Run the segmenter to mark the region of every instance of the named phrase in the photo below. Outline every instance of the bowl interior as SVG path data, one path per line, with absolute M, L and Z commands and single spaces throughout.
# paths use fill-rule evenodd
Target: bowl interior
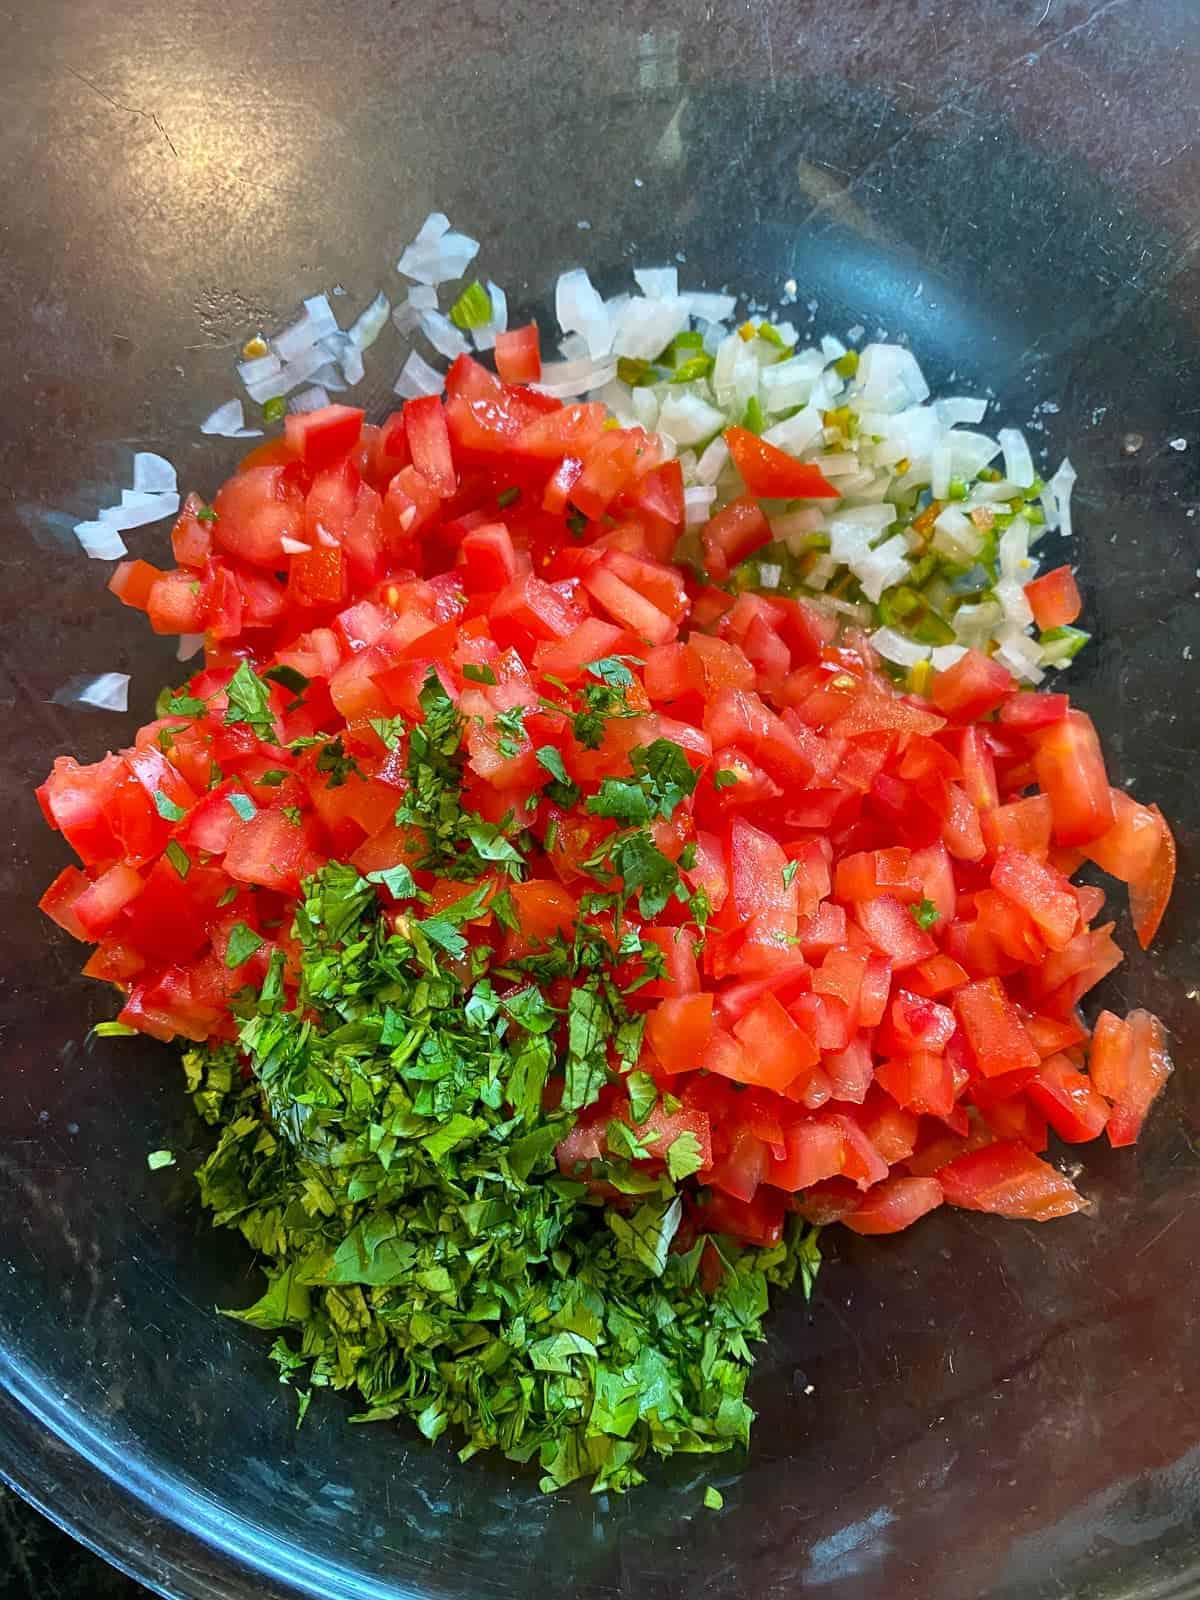
M 74 1529 L 168 1594 L 518 1595 L 535 1580 L 580 1597 L 783 1596 L 806 1586 L 844 1598 L 1183 1594 L 1199 1570 L 1194 1216 L 1199 1193 L 1196 995 L 1197 654 L 1200 166 L 1192 149 L 1200 24 L 1190 3 L 981 0 L 971 9 L 870 0 L 839 7 L 673 3 L 604 8 L 325 4 L 50 0 L 12 25 L 4 276 L 11 321 L 3 461 L 3 689 L 9 717 L 0 780 L 13 845 L 0 869 L 1 1175 L 8 1219 L 0 1278 L 0 1471 Z M 432 207 L 484 241 L 481 263 L 548 330 L 555 274 L 580 263 L 609 291 L 633 265 L 677 260 L 688 287 L 732 287 L 771 307 L 795 279 L 794 320 L 816 331 L 906 334 L 941 392 L 994 392 L 997 416 L 1021 427 L 1052 467 L 1068 449 L 1080 475 L 1073 547 L 1097 642 L 1071 670 L 1069 688 L 1100 723 L 1113 774 L 1171 817 L 1182 845 L 1178 895 L 1152 956 L 1133 951 L 1096 999 L 1152 1007 L 1168 1022 L 1180 1071 L 1136 1151 L 1078 1150 L 1093 1213 L 1041 1229 L 942 1212 L 892 1243 L 833 1237 L 813 1304 L 781 1302 L 752 1384 L 760 1415 L 749 1460 L 676 1461 L 630 1499 L 539 1496 L 535 1479 L 384 1427 L 350 1428 L 336 1399 L 314 1405 L 301 1432 L 258 1335 L 213 1313 L 249 1299 L 256 1269 L 232 1239 L 200 1228 L 189 1173 L 206 1148 L 171 1052 L 143 1041 L 83 1041 L 111 1001 L 77 972 L 81 951 L 32 910 L 66 850 L 40 823 L 31 791 L 61 749 L 90 760 L 130 739 L 162 684 L 183 677 L 172 650 L 104 595 L 108 566 L 83 559 L 69 530 L 127 479 L 132 449 L 160 449 L 203 494 L 233 467 L 236 446 L 199 437 L 198 420 L 232 393 L 232 353 L 251 331 L 280 325 L 305 295 L 339 284 L 354 310 L 387 287 L 400 249 Z M 75 672 L 132 672 L 128 717 L 53 703 Z M 404 351 L 390 331 L 367 359 L 369 402 L 382 410 Z M 128 535 L 132 553 L 164 561 L 162 527 Z M 147 1151 L 179 1152 L 178 1169 L 148 1173 Z M 724 1491 L 721 1515 L 697 1509 L 706 1482 Z

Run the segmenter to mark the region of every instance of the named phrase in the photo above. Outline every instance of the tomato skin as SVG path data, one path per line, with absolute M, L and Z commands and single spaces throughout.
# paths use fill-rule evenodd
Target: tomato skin
M 138 610 L 147 611 L 150 593 L 155 583 L 166 576 L 160 569 L 141 559 L 119 562 L 108 584 L 108 589 L 125 605 Z
M 424 396 L 406 401 L 404 408 L 405 432 L 413 466 L 439 497 L 446 498 L 456 493 L 457 481 L 445 411 L 440 396 Z
M 991 883 L 999 891 L 1028 914 L 1050 949 L 1059 950 L 1065 948 L 1077 930 L 1079 919 L 1078 906 L 1069 881 L 1054 869 L 1017 849 L 1005 847 L 1000 850 L 991 874 Z
M 765 498 L 838 498 L 838 492 L 814 464 L 801 462 L 743 427 L 733 426 L 725 429 L 724 438 L 736 467 L 751 494 Z
M 1007 1217 L 1042 1222 L 1084 1210 L 1087 1204 L 1068 1179 L 1018 1141 L 997 1142 L 963 1155 L 941 1168 L 936 1175 L 948 1204 Z
M 212 525 L 214 542 L 221 549 L 253 566 L 275 570 L 287 566 L 287 558 L 281 541 L 285 536 L 304 543 L 303 499 L 291 467 L 259 466 L 242 472 L 224 484 L 214 500 L 216 519 Z

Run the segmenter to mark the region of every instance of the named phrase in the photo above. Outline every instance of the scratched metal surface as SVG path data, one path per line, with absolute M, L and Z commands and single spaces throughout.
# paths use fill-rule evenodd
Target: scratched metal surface
M 1200 13 L 1193 0 L 871 0 L 591 5 L 536 0 L 442 8 L 377 0 L 43 0 L 5 14 L 0 289 L 8 329 L 0 451 L 0 697 L 9 730 L 0 752 L 7 857 L 0 865 L 0 1184 L 0 1467 L 42 1506 L 164 1593 L 182 1596 L 509 1596 L 539 1585 L 586 1599 L 828 1595 L 839 1600 L 1200 1594 L 1197 1248 L 1196 775 L 1200 276 Z M 397 1431 L 347 1429 L 337 1404 L 316 1405 L 300 1436 L 256 1336 L 212 1315 L 214 1304 L 244 1303 L 254 1272 L 231 1244 L 197 1231 L 186 1166 L 203 1148 L 163 1049 L 80 1043 L 109 1002 L 76 974 L 80 953 L 32 915 L 32 899 L 65 858 L 28 794 L 59 748 L 90 759 L 127 738 L 174 667 L 170 648 L 102 599 L 103 566 L 81 558 L 66 530 L 126 481 L 133 447 L 162 448 L 203 492 L 233 464 L 233 447 L 199 438 L 195 422 L 230 393 L 230 348 L 317 289 L 341 282 L 355 306 L 389 283 L 397 250 L 435 204 L 486 240 L 485 263 L 521 311 L 541 308 L 556 272 L 582 260 L 609 286 L 630 264 L 684 254 L 691 283 L 743 285 L 768 300 L 794 275 L 819 327 L 906 330 L 937 380 L 992 384 L 1010 421 L 1036 421 L 1052 458 L 1068 446 L 1082 475 L 1075 551 L 1103 645 L 1080 663 L 1073 686 L 1102 723 L 1115 772 L 1175 817 L 1184 853 L 1180 892 L 1154 959 L 1134 955 L 1105 995 L 1161 1010 L 1183 1067 L 1137 1152 L 1081 1151 L 1094 1216 L 1035 1230 L 942 1213 L 894 1244 L 840 1243 L 811 1308 L 781 1307 L 753 1389 L 762 1414 L 749 1462 L 667 1471 L 629 1501 L 539 1498 L 529 1478 L 424 1447 Z M 128 718 L 47 704 L 75 671 L 132 671 Z M 144 1153 L 164 1145 L 187 1155 L 178 1172 L 148 1175 Z M 381 399 L 401 352 L 384 346 L 370 366 Z M 724 1513 L 697 1513 L 700 1483 L 723 1486 Z M 163 556 L 162 529 L 130 535 L 134 553 Z

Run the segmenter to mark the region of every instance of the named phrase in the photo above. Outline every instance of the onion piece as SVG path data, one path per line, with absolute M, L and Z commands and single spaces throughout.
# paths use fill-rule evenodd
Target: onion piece
M 931 652 L 930 661 L 936 671 L 945 671 L 957 664 L 967 653 L 965 645 L 950 644 L 936 647 Z
M 792 416 L 774 424 L 761 435 L 765 441 L 793 455 L 800 456 L 822 437 L 823 423 L 821 413 L 810 404 Z
M 326 294 L 321 293 L 304 300 L 305 313 L 313 333 L 313 340 L 317 341 L 338 331 L 338 324 Z
M 899 666 L 910 667 L 929 658 L 931 654 L 931 647 L 908 638 L 885 625 L 870 635 L 870 642 L 881 657 Z
M 120 505 L 100 509 L 97 519 L 120 531 L 127 531 L 151 524 L 177 515 L 180 503 L 179 493 L 152 494 L 139 491 L 123 490 Z
M 659 355 L 688 324 L 688 312 L 682 300 L 675 299 L 631 299 L 621 312 L 616 322 L 611 348 L 616 355 L 635 359 L 651 360 Z
M 200 433 L 211 436 L 236 437 L 245 426 L 243 402 L 239 399 L 233 399 L 216 408 L 200 425 Z
M 711 509 L 716 499 L 716 488 L 711 486 L 695 486 L 684 489 L 685 521 L 687 526 L 695 526 L 706 522 L 711 514 Z
M 590 356 L 597 358 L 608 354 L 612 347 L 613 329 L 609 312 L 585 269 L 577 268 L 559 275 L 555 290 L 555 314 L 563 333 L 578 332 L 586 340 Z
M 71 702 L 124 713 L 128 710 L 128 689 L 131 676 L 122 673 L 108 672 L 86 680 L 77 688 L 68 685 Z
M 330 403 L 329 395 L 325 388 L 319 385 L 314 386 L 292 397 L 289 403 L 289 410 L 294 414 L 304 414 L 324 408 Z
M 309 544 L 285 535 L 280 538 L 280 546 L 285 554 L 294 555 L 311 553 L 313 547 Z
M 127 546 L 112 523 L 98 520 L 75 523 L 73 531 L 88 558 L 104 560 L 117 560 L 128 554 Z
M 1068 457 L 1065 458 L 1047 485 L 1054 506 L 1056 525 L 1065 537 L 1072 536 L 1071 504 L 1072 492 L 1077 479 L 1077 474 Z
M 902 582 L 909 572 L 908 550 L 904 538 L 897 534 L 850 565 L 867 599 L 877 605 L 884 589 Z
M 1005 478 L 1020 488 L 1030 488 L 1034 482 L 1035 472 L 1032 456 L 1023 434 L 1017 429 L 1003 428 L 998 431 L 997 437 L 1004 454 L 1005 468 Z
M 708 445 L 698 459 L 694 475 L 698 484 L 708 486 L 716 483 L 730 459 L 728 447 L 723 437 L 718 434 Z
M 177 491 L 178 486 L 176 470 L 166 458 L 150 452 L 137 452 L 134 457 L 133 486 L 134 491 L 157 493 Z
M 412 398 L 441 394 L 445 386 L 445 376 L 427 363 L 418 352 L 412 351 L 406 361 L 394 386 L 394 393 L 405 398 Z
M 422 312 L 420 319 L 421 330 L 438 353 L 451 360 L 469 353 L 470 347 L 467 341 L 446 315 L 435 310 Z
M 176 659 L 181 662 L 186 662 L 191 659 L 203 648 L 205 641 L 205 634 L 183 634 L 179 638 L 176 654 Z
M 680 389 L 673 392 L 669 389 L 660 403 L 659 424 L 680 445 L 693 445 L 710 438 L 724 427 L 726 420 L 725 414 L 694 393 Z
M 980 423 L 985 417 L 988 401 L 969 397 L 949 397 L 934 401 L 934 409 L 941 424 L 948 428 L 960 423 L 974 425 Z
M 386 323 L 392 306 L 385 295 L 381 290 L 374 299 L 363 311 L 348 330 L 348 337 L 351 344 L 360 351 L 364 351 L 373 345 Z
M 678 297 L 678 267 L 670 266 L 661 268 L 633 268 L 633 276 L 643 295 L 652 300 L 670 300 Z
M 713 323 L 725 322 L 733 315 L 737 303 L 736 296 L 721 293 L 699 292 L 685 292 L 682 297 L 691 316 Z
M 279 375 L 283 369 L 283 360 L 280 354 L 271 351 L 264 356 L 237 362 L 236 369 L 240 378 L 248 387 Z M 304 348 L 313 341 L 309 340 L 299 348 Z

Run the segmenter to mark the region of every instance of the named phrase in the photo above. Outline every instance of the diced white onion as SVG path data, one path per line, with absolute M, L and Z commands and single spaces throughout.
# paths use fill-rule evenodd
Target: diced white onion
M 778 589 L 782 580 L 783 570 L 782 565 L 776 563 L 760 562 L 758 568 L 758 581 L 761 588 L 769 590 L 774 590 Z
M 698 484 L 706 486 L 715 484 L 729 461 L 729 451 L 723 437 L 719 435 L 712 439 L 698 459 L 695 469 L 695 477 Z
M 885 625 L 870 635 L 870 642 L 881 657 L 899 666 L 910 667 L 929 658 L 931 654 L 931 646 L 910 639 Z
M 872 539 L 876 538 L 896 520 L 896 510 L 893 505 L 880 503 L 874 505 L 857 507 L 840 510 L 829 519 L 829 529 L 850 527 L 865 529 Z
M 973 560 L 983 547 L 984 535 L 957 505 L 947 505 L 939 514 L 934 523 L 934 530 L 931 542 L 933 549 L 954 562 L 966 564 Z
M 765 410 L 772 413 L 788 409 L 793 406 L 806 404 L 810 399 L 814 386 L 819 379 L 823 368 L 823 358 L 818 350 L 806 350 L 791 358 L 763 369 L 761 377 Z
M 239 376 L 248 387 L 281 374 L 283 368 L 283 361 L 280 355 L 272 351 L 260 357 L 241 361 L 236 364 Z M 306 340 L 304 348 L 313 341 Z
M 928 398 L 930 391 L 919 366 L 911 352 L 902 346 L 891 344 L 871 343 L 862 351 L 856 376 L 856 386 L 865 409 L 898 412 L 913 404 L 921 404 Z
M 657 429 L 660 408 L 658 398 L 652 388 L 640 386 L 631 389 L 629 402 L 635 422 L 649 433 Z
M 1000 536 L 997 549 L 1000 573 L 1002 577 L 1025 583 L 1034 576 L 1035 564 L 1029 558 L 1028 551 L 1032 529 L 1026 518 L 1018 515 Z
M 99 520 L 120 531 L 128 531 L 177 515 L 180 503 L 179 493 L 152 494 L 140 491 L 123 490 L 120 505 L 100 509 L 98 516 Z
M 233 399 L 216 408 L 200 425 L 200 433 L 211 436 L 236 437 L 245 426 L 243 402 L 239 399 Z
M 1040 664 L 1040 648 L 1037 643 L 1016 628 L 1006 629 L 994 656 L 1017 677 L 1023 681 L 1036 685 L 1043 681 L 1045 674 Z
M 312 545 L 285 535 L 280 538 L 280 545 L 285 554 L 294 555 L 311 553 Z
M 812 533 L 826 531 L 826 519 L 823 512 L 814 505 L 768 518 L 773 537 L 802 548 Z
M 273 375 L 268 364 L 273 358 L 282 364 L 287 364 L 301 357 L 327 335 L 318 333 L 315 324 L 306 312 L 303 316 L 271 339 L 274 355 L 239 365 L 239 372 L 247 386 Z M 262 369 L 247 373 L 246 368 Z
M 680 299 L 635 299 L 630 300 L 618 318 L 612 342 L 612 349 L 615 354 L 635 359 L 651 360 L 660 354 L 688 324 L 688 311 Z
M 440 354 L 452 360 L 469 352 L 470 347 L 467 341 L 446 315 L 437 310 L 422 312 L 420 319 L 420 327 L 428 340 Z
M 937 671 L 945 671 L 957 664 L 967 654 L 966 647 L 956 644 L 935 647 L 931 652 L 930 659 L 933 666 Z
M 574 397 L 602 387 L 613 379 L 616 373 L 616 360 L 604 362 L 586 357 L 567 361 L 543 364 L 540 381 L 530 387 L 553 398 L 565 399 Z
M 204 646 L 205 634 L 183 634 L 179 638 L 176 654 L 176 659 L 181 662 L 186 662 L 193 658 Z
M 716 487 L 700 485 L 684 489 L 685 517 L 687 526 L 694 526 L 706 522 L 711 514 L 711 509 L 716 498 Z
M 292 397 L 289 403 L 289 410 L 295 414 L 303 414 L 322 409 L 330 403 L 329 395 L 325 389 L 319 385 L 314 386 Z
M 633 268 L 633 276 L 643 294 L 648 298 L 654 300 L 675 299 L 678 295 L 678 269 L 672 266 L 661 268 Z
M 413 351 L 407 359 L 394 386 L 394 392 L 405 398 L 442 394 L 445 386 L 445 377 L 422 358 L 418 352 Z
M 506 292 L 490 278 L 487 282 L 487 289 L 492 308 L 491 325 L 496 332 L 503 332 L 508 330 L 508 306 Z
M 137 452 L 134 457 L 133 486 L 134 491 L 157 493 L 176 491 L 178 487 L 176 470 L 171 463 L 162 456 L 149 452 Z
M 1015 579 L 1003 578 L 994 585 L 994 592 L 1003 612 L 1005 621 L 1018 629 L 1025 629 L 1033 622 L 1033 613 L 1022 587 Z
M 958 424 L 976 425 L 983 420 L 987 409 L 988 401 L 971 397 L 949 397 L 934 401 L 934 409 L 940 422 L 946 427 L 952 427 Z
M 809 589 L 820 591 L 824 590 L 837 571 L 837 565 L 830 554 L 826 552 L 821 554 L 813 561 L 806 574 L 805 583 Z
M 1018 429 L 1004 428 L 998 431 L 998 440 L 1004 453 L 1006 479 L 1023 489 L 1032 486 L 1035 476 L 1033 459 L 1024 435 Z
M 930 488 L 932 496 L 936 499 L 945 499 L 949 493 L 951 477 L 951 450 L 948 441 L 942 441 L 935 445 L 930 454 Z
M 314 342 L 338 331 L 338 324 L 334 313 L 325 294 L 321 293 L 304 300 L 305 313 L 312 331 Z
M 577 332 L 585 339 L 590 355 L 595 358 L 607 355 L 612 347 L 613 330 L 608 310 L 585 269 L 579 268 L 561 274 L 556 282 L 555 311 L 559 325 L 564 333 Z
M 1073 534 L 1071 515 L 1071 504 L 1072 492 L 1078 477 L 1069 459 L 1064 457 L 1063 462 L 1050 480 L 1048 486 L 1055 510 L 1057 526 L 1063 535 L 1069 537 Z
M 365 351 L 375 342 L 386 323 L 391 309 L 390 302 L 381 290 L 372 302 L 364 310 L 348 330 L 349 341 L 360 351 Z
M 973 605 L 960 606 L 950 621 L 958 641 L 968 646 L 978 646 L 986 644 L 1003 618 L 1001 607 L 994 602 L 988 601 Z
M 69 686 L 69 696 L 63 696 L 67 703 L 79 703 L 105 710 L 124 712 L 128 710 L 128 689 L 130 678 L 128 674 L 108 672 L 86 680 L 79 687 Z
M 687 292 L 682 297 L 691 316 L 703 319 L 712 323 L 725 322 L 732 316 L 736 307 L 736 296 L 717 293 L 701 292 Z
M 330 393 L 337 393 L 344 392 L 347 386 L 342 372 L 336 364 L 331 361 L 322 366 L 313 376 L 314 382 Z
M 868 600 L 878 604 L 884 589 L 902 582 L 909 572 L 908 550 L 904 539 L 897 534 L 857 561 L 852 567 Z
M 433 285 L 461 277 L 479 249 L 478 242 L 468 236 L 450 231 L 448 220 L 443 213 L 431 213 L 413 241 L 402 254 L 397 264 L 397 271 L 423 285 Z
M 669 389 L 660 406 L 659 424 L 681 445 L 696 444 L 718 433 L 726 423 L 725 414 L 695 394 L 679 388 L 673 392 Z
M 840 340 L 830 335 L 824 335 L 821 340 L 821 354 L 826 365 L 834 363 L 842 358 L 847 352 L 846 347 Z
M 119 560 L 129 552 L 119 532 L 111 523 L 99 520 L 77 522 L 73 530 L 86 555 L 93 559 Z
M 821 413 L 814 406 L 807 406 L 791 416 L 774 424 L 763 433 L 762 437 L 769 443 L 796 456 L 802 455 L 821 437 L 823 429 Z
M 950 446 L 952 474 L 968 481 L 975 479 L 980 471 L 1001 451 L 999 443 L 986 435 L 963 430 L 953 430 L 948 436 Z

